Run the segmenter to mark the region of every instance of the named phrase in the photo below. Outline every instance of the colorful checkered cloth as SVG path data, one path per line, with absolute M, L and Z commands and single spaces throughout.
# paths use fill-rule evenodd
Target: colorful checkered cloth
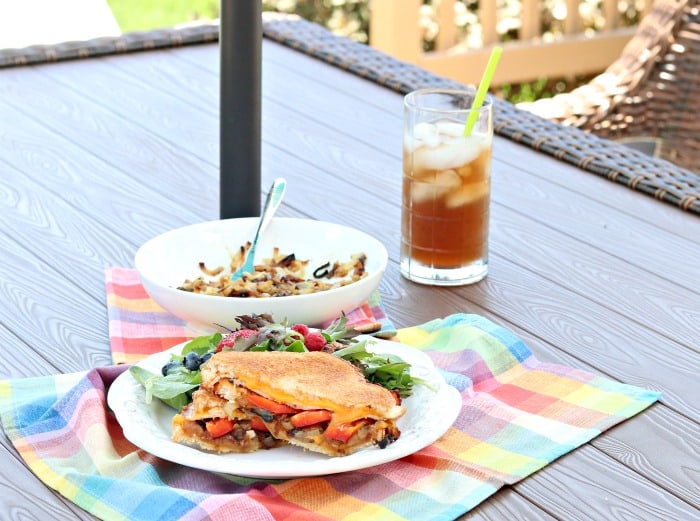
M 196 333 L 188 329 L 185 323 L 167 312 L 151 300 L 141 284 L 139 276 L 135 270 L 123 268 L 108 268 L 106 272 L 106 289 L 109 318 L 109 333 L 112 358 L 115 364 L 138 362 L 145 357 L 191 339 Z M 356 326 L 377 323 L 387 335 L 394 330 L 382 307 L 378 292 L 374 292 L 367 302 L 347 314 L 348 325 Z
M 84 373 L 0 381 L 0 415 L 4 430 L 24 460 L 41 480 L 87 511 L 105 520 L 323 520 L 360 519 L 364 520 L 453 519 L 465 513 L 505 485 L 515 483 L 616 424 L 642 411 L 659 398 L 659 393 L 621 384 L 582 370 L 539 362 L 517 336 L 478 315 L 457 314 L 398 331 L 398 340 L 427 352 L 448 382 L 462 393 L 463 407 L 454 425 L 437 442 L 413 455 L 368 469 L 319 477 L 282 480 L 264 480 L 217 474 L 169 463 L 138 449 L 124 438 L 120 427 L 104 402 L 111 381 L 127 367 L 121 364 Z M 133 281 L 133 271 L 109 270 L 107 279 L 111 338 L 116 360 L 131 360 L 187 337 L 181 325 L 155 307 Z

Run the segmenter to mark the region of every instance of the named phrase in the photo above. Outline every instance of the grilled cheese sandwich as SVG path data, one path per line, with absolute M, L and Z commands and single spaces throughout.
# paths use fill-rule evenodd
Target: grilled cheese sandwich
M 383 448 L 401 436 L 395 421 L 406 412 L 397 402 L 393 394 L 385 388 L 368 382 L 359 370 L 349 362 L 325 352 L 296 353 L 288 352 L 230 352 L 216 353 L 202 368 L 202 384 L 193 396 L 193 402 L 174 419 L 174 440 L 221 452 L 232 450 L 229 440 L 234 430 L 217 437 L 206 436 L 211 431 L 222 432 L 207 426 L 219 418 L 248 429 L 244 439 L 255 438 L 254 442 L 239 443 L 242 452 L 277 446 L 287 443 L 332 456 L 344 456 L 373 445 Z M 273 444 L 266 436 L 274 438 Z

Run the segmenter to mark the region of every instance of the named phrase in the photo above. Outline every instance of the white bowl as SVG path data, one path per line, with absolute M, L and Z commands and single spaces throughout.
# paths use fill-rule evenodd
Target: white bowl
M 279 247 L 281 253 L 295 254 L 297 259 L 309 260 L 307 274 L 309 278 L 315 268 L 327 262 L 350 260 L 352 253 L 366 253 L 366 276 L 348 285 L 312 294 L 279 297 L 251 298 L 215 296 L 189 292 L 177 289 L 185 280 L 202 276 L 198 263 L 204 262 L 207 267 L 230 266 L 230 255 L 254 236 L 258 218 L 242 218 L 207 222 L 188 226 L 164 233 L 150 240 L 140 247 L 135 256 L 135 265 L 144 287 L 152 299 L 163 308 L 186 322 L 194 329 L 205 331 L 217 331 L 216 324 L 230 328 L 236 315 L 270 313 L 275 321 L 316 325 L 340 316 L 341 312 L 349 312 L 367 299 L 378 286 L 388 261 L 388 254 L 382 243 L 364 232 L 337 224 L 306 219 L 274 218 L 259 240 L 255 257 L 257 262 L 271 256 L 273 247 Z

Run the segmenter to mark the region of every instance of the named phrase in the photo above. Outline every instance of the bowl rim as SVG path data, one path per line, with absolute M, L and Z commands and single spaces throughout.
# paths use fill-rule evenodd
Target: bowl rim
M 229 297 L 218 295 L 209 295 L 183 291 L 158 281 L 143 270 L 143 260 L 148 249 L 153 247 L 153 244 L 170 236 L 194 228 L 210 226 L 218 224 L 222 226 L 228 223 L 248 221 L 257 221 L 259 217 L 242 217 L 205 221 L 191 224 L 169 230 L 155 236 L 143 243 L 137 250 L 134 256 L 134 265 L 144 285 L 149 284 L 171 294 L 193 299 L 205 299 L 210 303 L 212 297 L 219 297 L 223 301 L 238 304 L 251 301 L 251 297 Z M 294 298 L 301 302 L 311 299 L 318 299 L 320 295 L 334 293 L 351 287 L 357 288 L 356 284 L 364 285 L 374 281 L 375 277 L 381 279 L 387 267 L 389 258 L 387 248 L 380 240 L 364 231 L 347 225 L 332 222 L 306 218 L 290 217 L 274 217 L 270 225 L 276 221 L 291 225 L 295 222 L 313 223 L 323 226 L 330 226 L 350 231 L 368 239 L 376 245 L 379 256 L 379 261 L 376 269 L 368 273 L 368 276 L 346 285 L 314 293 L 276 297 L 252 298 L 260 300 L 274 299 L 283 300 Z

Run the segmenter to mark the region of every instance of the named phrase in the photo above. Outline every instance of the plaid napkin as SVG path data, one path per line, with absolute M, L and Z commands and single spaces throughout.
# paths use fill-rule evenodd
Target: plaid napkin
M 105 405 L 105 396 L 111 382 L 126 366 L 100 368 L 84 373 L 0 381 L 0 414 L 5 432 L 28 465 L 44 482 L 93 515 L 109 520 L 232 519 L 258 520 L 421 519 L 453 519 L 465 513 L 505 485 L 515 483 L 606 430 L 645 409 L 659 398 L 659 393 L 621 384 L 578 369 L 538 362 L 519 337 L 478 315 L 457 314 L 398 331 L 398 340 L 427 352 L 448 382 L 462 393 L 463 407 L 454 425 L 433 445 L 400 460 L 357 471 L 319 477 L 284 480 L 262 480 L 205 472 L 164 461 L 136 448 L 124 438 L 120 427 Z M 184 327 L 150 303 L 128 270 L 108 270 L 107 278 L 111 338 L 116 360 L 132 360 L 187 337 Z M 366 320 L 374 320 L 370 306 L 362 311 Z
M 106 272 L 106 289 L 109 318 L 109 333 L 112 359 L 115 364 L 137 362 L 145 357 L 191 339 L 196 333 L 188 329 L 185 323 L 167 312 L 150 299 L 142 285 L 137 272 L 133 269 L 119 268 L 108 268 Z M 374 323 L 384 335 L 393 335 L 393 328 L 383 309 L 378 292 L 373 292 L 368 301 L 346 315 L 348 325 L 357 326 L 366 326 Z

